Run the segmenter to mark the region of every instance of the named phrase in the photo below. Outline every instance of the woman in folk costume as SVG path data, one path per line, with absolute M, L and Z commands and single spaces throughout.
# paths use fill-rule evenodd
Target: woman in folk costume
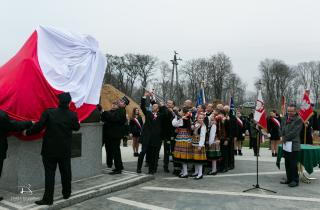
M 241 150 L 242 148 L 242 144 L 245 138 L 246 127 L 246 123 L 245 119 L 241 116 L 241 112 L 239 111 L 237 111 L 236 116 L 236 138 L 234 142 L 234 154 L 237 155 L 237 154 L 241 156 L 243 155 Z
M 216 137 L 217 126 L 216 123 L 216 118 L 218 114 L 217 110 L 215 110 L 210 117 L 210 130 L 208 130 L 209 134 L 208 143 L 207 154 L 207 158 L 211 163 L 211 167 L 212 165 L 211 171 L 208 172 L 208 175 L 216 175 L 217 173 L 217 160 L 220 159 L 221 155 L 220 146 L 220 142 Z
M 132 148 L 133 146 L 134 157 L 138 157 L 139 155 L 139 137 L 140 139 L 143 123 L 143 122 L 142 118 L 140 114 L 139 108 L 135 107 L 133 110 L 132 115 L 129 126 L 130 126 L 130 133 L 132 136 L 133 141 Z
M 207 160 L 205 146 L 206 135 L 207 131 L 207 127 L 204 122 L 205 114 L 201 113 L 199 113 L 197 117 L 197 120 L 194 126 L 193 137 L 192 141 L 193 153 L 193 160 L 195 164 L 195 171 L 192 177 L 197 180 L 203 178 L 203 164 L 205 164 Z
M 277 116 L 276 110 L 272 110 L 270 113 L 270 116 L 267 122 L 267 127 L 270 138 L 271 149 L 272 153 L 272 157 L 277 157 L 278 145 L 280 143 L 281 131 L 281 120 Z
M 175 116 L 172 122 L 172 125 L 177 128 L 176 131 L 177 135 L 175 139 L 175 145 L 173 153 L 174 161 L 182 163 L 182 170 L 179 176 L 181 178 L 188 178 L 188 172 L 187 163 L 191 161 L 193 157 L 192 149 L 192 145 L 191 140 L 192 142 L 191 133 L 191 118 L 189 110 L 185 108 L 183 108 L 179 113 L 175 112 Z

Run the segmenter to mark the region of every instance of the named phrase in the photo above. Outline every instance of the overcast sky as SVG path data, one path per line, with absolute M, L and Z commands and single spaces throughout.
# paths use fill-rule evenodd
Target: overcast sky
M 97 39 L 103 52 L 120 55 L 128 52 L 153 54 L 161 60 L 168 61 L 172 58 L 173 50 L 177 50 L 183 60 L 201 57 L 207 57 L 218 52 L 223 52 L 232 58 L 233 69 L 248 85 L 248 90 L 254 90 L 253 82 L 258 75 L 258 66 L 260 61 L 266 58 L 274 58 L 283 60 L 288 64 L 293 65 L 303 61 L 319 60 L 320 52 L 320 1 L 312 0 L 218 0 L 85 0 L 0 0 L 0 28 L 1 32 L 0 47 L 0 65 L 4 64 L 8 59 L 14 55 L 38 25 L 52 26 L 91 35 Z

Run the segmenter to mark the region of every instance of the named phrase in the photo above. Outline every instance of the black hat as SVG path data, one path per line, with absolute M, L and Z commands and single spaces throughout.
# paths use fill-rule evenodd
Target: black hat
M 66 93 L 62 93 L 58 95 L 58 100 L 59 98 L 60 105 L 69 105 L 69 104 L 71 101 L 71 96 L 69 92 L 64 92 Z
M 119 100 L 123 101 L 126 105 L 129 105 L 130 101 L 126 96 L 124 96 Z

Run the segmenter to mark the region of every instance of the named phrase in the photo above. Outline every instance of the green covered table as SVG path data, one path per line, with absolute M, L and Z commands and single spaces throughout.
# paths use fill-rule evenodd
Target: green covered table
M 313 168 L 319 165 L 320 163 L 320 146 L 316 146 L 304 144 L 301 144 L 301 149 L 299 153 L 298 154 L 298 162 L 304 167 L 308 174 L 314 173 L 313 172 Z M 282 145 L 279 145 L 278 148 L 278 152 L 276 165 L 277 165 L 280 170 L 280 165 L 281 159 L 283 156 L 283 150 Z M 309 179 L 303 173 L 303 169 L 300 165 L 299 170 L 300 174 L 302 174 L 305 178 Z

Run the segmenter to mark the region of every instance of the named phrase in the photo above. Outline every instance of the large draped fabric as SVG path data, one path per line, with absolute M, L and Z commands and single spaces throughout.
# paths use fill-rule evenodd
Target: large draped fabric
M 58 103 L 57 94 L 64 92 L 70 92 L 72 99 L 71 109 L 76 111 L 81 122 L 89 116 L 99 102 L 100 92 L 107 63 L 106 58 L 99 50 L 97 41 L 93 37 L 86 35 L 81 35 L 63 31 L 47 27 L 39 27 L 30 37 L 16 55 L 0 68 L 0 109 L 6 111 L 11 118 L 18 120 L 32 120 L 37 121 L 45 109 L 58 107 Z M 34 139 L 41 136 L 33 136 L 27 139 Z

